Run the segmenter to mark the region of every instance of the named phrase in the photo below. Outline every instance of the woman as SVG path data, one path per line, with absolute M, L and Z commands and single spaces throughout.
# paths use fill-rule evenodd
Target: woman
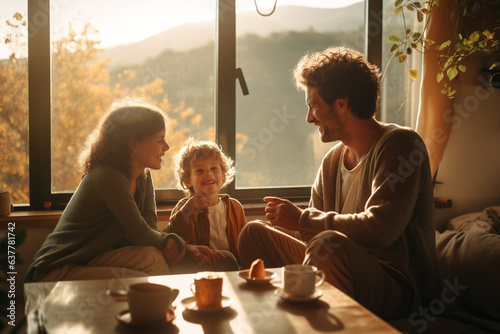
M 157 230 L 157 218 L 152 177 L 149 169 L 161 169 L 162 158 L 169 147 L 165 140 L 165 127 L 166 117 L 162 111 L 151 105 L 128 101 L 123 103 L 113 105 L 88 140 L 86 149 L 81 157 L 84 174 L 80 184 L 67 206 L 53 232 L 48 235 L 41 248 L 36 254 L 25 276 L 25 282 L 113 278 L 169 274 L 168 263 L 172 264 L 181 260 L 187 251 L 197 262 L 214 262 L 223 255 L 203 246 L 186 245 L 180 237 L 172 233 L 162 233 Z

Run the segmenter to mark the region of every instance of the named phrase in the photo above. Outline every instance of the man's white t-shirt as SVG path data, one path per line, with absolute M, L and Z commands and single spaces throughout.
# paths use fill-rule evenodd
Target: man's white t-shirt
M 361 161 L 352 170 L 348 170 L 345 166 L 344 162 L 346 149 L 344 147 L 340 161 L 341 168 L 340 168 L 342 180 L 341 196 L 341 200 L 340 205 L 341 209 L 340 213 L 343 214 L 356 213 L 355 209 L 360 189 L 360 180 L 362 172 L 364 168 L 366 155 L 362 157 Z

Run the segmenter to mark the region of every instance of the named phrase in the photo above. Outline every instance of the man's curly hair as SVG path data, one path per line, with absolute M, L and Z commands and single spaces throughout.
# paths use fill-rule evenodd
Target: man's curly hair
M 333 104 L 336 99 L 341 98 L 347 98 L 353 114 L 362 119 L 366 119 L 371 117 L 376 113 L 380 87 L 380 73 L 378 67 L 366 61 L 362 53 L 346 47 L 331 47 L 321 52 L 318 52 L 306 55 L 301 58 L 294 70 L 295 83 L 298 89 L 316 88 L 321 98 L 329 105 Z

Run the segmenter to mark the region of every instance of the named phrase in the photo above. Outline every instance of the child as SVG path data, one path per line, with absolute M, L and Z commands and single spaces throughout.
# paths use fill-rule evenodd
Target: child
M 175 233 L 180 236 L 189 244 L 205 245 L 220 251 L 236 263 L 238 235 L 246 222 L 244 211 L 240 202 L 227 195 L 220 195 L 219 190 L 233 181 L 235 172 L 232 159 L 224 154 L 216 143 L 207 141 L 200 141 L 190 137 L 178 154 L 174 157 L 175 171 L 178 181 L 178 186 L 186 193 L 187 197 L 180 200 L 173 210 L 166 230 L 170 233 Z M 238 265 L 233 270 L 239 269 Z

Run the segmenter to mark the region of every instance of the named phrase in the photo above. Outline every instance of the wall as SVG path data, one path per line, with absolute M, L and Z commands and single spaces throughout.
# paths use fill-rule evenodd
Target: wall
M 452 129 L 437 176 L 437 181 L 442 183 L 435 186 L 435 197 L 444 197 L 452 200 L 452 208 L 436 210 L 436 223 L 441 231 L 449 219 L 463 214 L 482 211 L 486 206 L 500 205 L 500 89 L 496 89 L 488 85 L 485 80 L 481 79 L 479 85 L 470 85 L 459 82 L 455 100 L 455 105 Z

